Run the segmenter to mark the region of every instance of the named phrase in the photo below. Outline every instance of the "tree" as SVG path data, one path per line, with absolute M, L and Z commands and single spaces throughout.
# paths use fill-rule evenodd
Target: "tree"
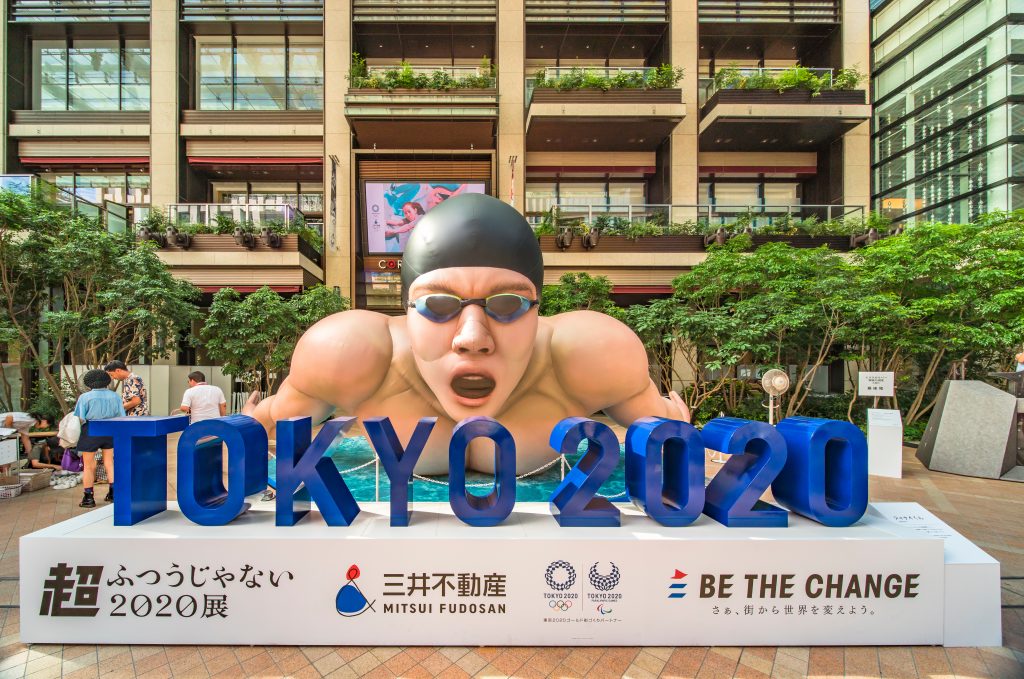
M 187 326 L 196 313 L 192 301 L 199 293 L 190 283 L 174 279 L 148 243 L 136 243 L 131 235 L 109 233 L 99 222 L 48 202 L 40 195 L 26 195 L 0 191 L 0 287 L 5 299 L 0 325 L 0 339 L 18 347 L 22 366 L 37 368 L 64 412 L 71 406 L 61 387 L 62 377 L 78 391 L 77 366 L 97 367 L 114 358 L 132 362 L 164 356 L 172 350 L 179 330 Z M 23 394 L 33 382 L 23 378 Z
M 606 276 L 593 277 L 586 273 L 570 273 L 562 274 L 558 285 L 550 285 L 544 286 L 541 297 L 540 315 L 549 316 L 572 311 L 589 310 L 608 314 L 620 320 L 624 319 L 624 311 L 611 301 L 612 284 Z
M 216 293 L 200 337 L 208 355 L 215 363 L 222 364 L 225 372 L 241 380 L 248 390 L 259 390 L 265 383 L 270 392 L 274 392 L 289 361 L 298 339 L 306 329 L 324 317 L 350 308 L 348 300 L 320 285 L 309 289 L 286 300 L 267 286 L 244 297 L 232 288 L 224 288 Z
M 855 310 L 856 338 L 851 354 L 860 369 L 896 371 L 902 383 L 910 386 L 913 396 L 904 409 L 906 424 L 915 422 L 931 410 L 936 392 L 951 363 L 987 363 L 993 354 L 1009 356 L 1024 337 L 1024 212 L 995 213 L 970 224 L 920 224 L 906 230 L 903 234 L 877 242 L 856 255 L 861 296 Z

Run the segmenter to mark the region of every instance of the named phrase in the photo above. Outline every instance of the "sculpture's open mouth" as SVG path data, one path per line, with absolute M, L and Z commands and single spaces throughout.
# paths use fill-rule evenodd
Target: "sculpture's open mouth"
M 480 399 L 485 398 L 491 394 L 495 387 L 495 381 L 488 376 L 480 374 L 463 374 L 452 379 L 451 384 L 452 389 L 458 396 L 468 399 Z

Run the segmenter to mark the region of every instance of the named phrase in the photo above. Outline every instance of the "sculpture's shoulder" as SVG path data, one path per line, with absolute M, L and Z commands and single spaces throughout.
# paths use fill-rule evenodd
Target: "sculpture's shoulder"
M 338 405 L 354 405 L 374 392 L 387 375 L 392 361 L 393 347 L 389 316 L 366 310 L 349 310 L 326 317 L 309 328 L 301 337 L 293 354 L 289 380 L 293 385 L 304 393 Z

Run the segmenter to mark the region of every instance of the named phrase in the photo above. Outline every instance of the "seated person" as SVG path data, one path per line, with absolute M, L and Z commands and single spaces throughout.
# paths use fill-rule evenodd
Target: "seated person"
M 63 448 L 60 448 L 58 438 L 52 436 L 42 439 L 38 439 L 33 445 L 29 454 L 28 463 L 28 468 L 35 469 L 44 469 L 61 470 L 62 468 L 60 463 L 63 456 Z
M 17 411 L 0 413 L 0 427 L 16 430 L 19 436 L 24 451 L 28 454 L 32 446 L 32 442 L 29 433 L 31 428 L 37 425 L 40 420 L 46 421 L 46 417 L 38 413 L 32 413 Z M 10 465 L 0 465 L 0 475 L 5 475 L 9 473 L 10 469 Z

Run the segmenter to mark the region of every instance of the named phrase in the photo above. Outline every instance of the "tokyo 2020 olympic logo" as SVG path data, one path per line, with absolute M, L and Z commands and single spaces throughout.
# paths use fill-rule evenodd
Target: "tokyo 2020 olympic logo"
M 576 572 L 572 565 L 562 559 L 551 563 L 547 568 L 545 572 L 545 580 L 549 587 L 556 591 L 565 591 L 571 588 L 575 584 L 576 578 Z

